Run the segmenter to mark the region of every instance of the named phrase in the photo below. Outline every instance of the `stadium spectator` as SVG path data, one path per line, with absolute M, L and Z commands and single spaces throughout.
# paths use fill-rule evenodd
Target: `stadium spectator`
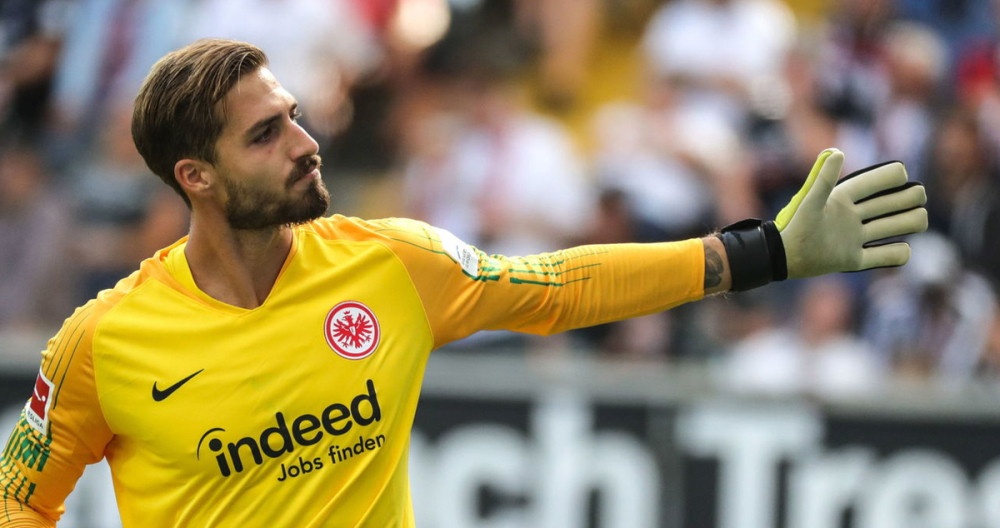
M 876 121 L 874 126 L 880 158 L 897 159 L 904 162 L 911 177 L 917 180 L 924 179 L 926 155 L 936 123 L 935 118 L 940 102 L 941 88 L 947 72 L 947 54 L 943 41 L 927 27 L 913 23 L 897 22 L 890 26 L 884 35 L 885 65 L 887 88 L 886 99 L 880 102 L 875 113 Z
M 971 47 L 976 46 L 978 42 L 994 39 L 997 32 L 997 21 L 996 2 L 992 0 L 896 0 L 895 7 L 899 19 L 916 22 L 931 29 L 945 43 L 945 73 L 950 77 L 954 72 L 954 67 L 960 63 L 960 57 Z
M 201 0 L 195 4 L 184 38 L 185 42 L 206 37 L 227 38 L 258 43 L 272 59 L 277 75 L 292 93 L 296 93 L 305 117 L 304 122 L 321 141 L 328 143 L 331 137 L 341 132 L 350 124 L 353 112 L 349 95 L 353 87 L 380 68 L 383 54 L 373 26 L 377 19 L 362 16 L 357 2 L 348 0 Z
M 160 56 L 182 43 L 181 28 L 192 0 L 175 0 L 167 2 L 155 0 L 75 0 L 72 5 L 54 78 L 49 129 L 52 133 L 47 140 L 46 149 L 62 169 L 85 156 L 95 137 L 94 131 L 102 128 L 115 108 L 130 101 L 147 71 Z
M 946 387 L 958 388 L 972 377 L 986 350 L 991 326 L 998 308 L 995 291 L 983 277 L 966 269 L 953 242 L 935 231 L 911 238 L 912 258 L 910 264 L 898 272 L 885 275 L 873 283 L 870 289 L 864 334 L 896 375 L 904 379 L 942 384 Z
M 873 128 L 879 107 L 886 99 L 888 91 L 884 46 L 886 30 L 893 20 L 893 0 L 836 0 L 824 21 L 816 70 L 817 98 L 821 107 L 838 121 L 840 144 L 856 153 L 862 166 L 878 158 L 877 143 Z
M 7 134 L 15 133 L 34 140 L 38 138 L 44 127 L 54 72 L 60 53 L 70 0 L 11 0 L 0 3 L 0 125 Z
M 79 162 L 70 173 L 69 189 L 74 197 L 73 212 L 75 263 L 80 282 L 74 301 L 78 303 L 90 298 L 103 289 L 113 287 L 118 280 L 136 268 L 141 260 L 156 250 L 177 240 L 187 232 L 187 212 L 171 193 L 150 176 L 132 141 L 130 133 L 131 106 L 123 106 L 115 109 L 99 137 L 92 156 Z
M 683 88 L 680 94 L 683 106 L 695 106 L 700 112 L 711 111 L 740 126 L 748 113 L 757 110 L 758 104 L 767 101 L 774 92 L 781 89 L 781 68 L 786 54 L 795 40 L 796 22 L 786 4 L 775 0 L 678 0 L 665 3 L 653 16 L 647 27 L 642 44 L 655 73 L 663 77 L 675 77 Z
M 607 104 L 598 109 L 593 122 L 594 148 L 590 165 L 601 192 L 619 192 L 626 202 L 635 227 L 634 240 L 649 241 L 685 237 L 704 230 L 704 226 L 756 215 L 758 210 L 739 138 L 735 129 L 726 121 L 680 107 L 672 79 L 656 77 L 650 74 L 644 83 L 642 100 L 638 102 L 621 101 Z
M 863 120 L 870 120 L 872 112 L 881 92 L 884 88 L 884 81 L 882 76 L 883 40 L 887 27 L 895 20 L 895 8 L 893 0 L 836 0 L 823 20 L 827 24 L 824 50 L 825 76 L 820 79 L 831 106 L 840 109 L 844 115 Z
M 981 39 L 963 50 L 956 66 L 954 94 L 954 104 L 973 113 L 982 128 L 982 136 L 989 144 L 990 149 L 994 151 L 1000 149 L 1000 58 L 1000 39 L 994 34 L 991 38 Z
M 68 294 L 72 289 L 74 277 L 73 267 L 68 266 L 70 237 L 74 236 L 67 201 L 57 192 L 49 170 L 33 146 L 19 141 L 9 141 L 0 146 L 0 257 L 0 331 L 7 330 L 25 331 L 36 330 L 48 331 L 66 317 L 76 301 Z
M 940 121 L 930 152 L 930 166 L 928 182 L 932 198 L 928 207 L 932 225 L 946 234 L 956 245 L 964 262 L 991 280 L 994 285 L 1000 285 L 1000 249 L 993 235 L 1000 226 L 1000 181 L 998 177 L 997 153 L 985 135 L 983 125 L 971 111 L 954 107 Z
M 976 377 L 981 381 L 989 382 L 991 385 L 1000 382 L 1000 309 L 994 313 L 992 322 L 990 324 L 984 352 L 977 365 L 976 370 Z
M 812 163 L 812 152 L 826 144 L 850 144 L 853 138 L 852 129 L 821 104 L 819 78 L 824 67 L 818 43 L 802 38 L 790 51 L 783 66 L 783 78 L 788 89 L 786 100 L 772 116 L 759 116 L 751 121 L 745 131 L 748 152 L 752 153 L 753 171 L 753 187 L 768 214 L 775 215 L 801 185 L 801 175 Z M 873 155 L 872 148 L 856 148 L 862 164 Z
M 855 299 L 848 283 L 840 275 L 811 280 L 803 289 L 795 310 L 798 316 L 792 319 L 776 318 L 786 323 L 776 327 L 766 324 L 734 344 L 718 370 L 722 387 L 740 393 L 772 396 L 806 394 L 834 398 L 870 396 L 884 386 L 885 374 L 873 349 L 854 332 Z
M 588 60 L 598 34 L 602 9 L 607 9 L 600 0 L 515 0 L 515 21 L 521 32 L 533 41 L 538 51 L 539 86 L 542 101 L 548 108 L 557 112 L 569 110 L 576 103 L 587 73 Z
M 405 196 L 408 215 L 442 227 L 486 251 L 511 255 L 525 255 L 554 250 L 582 237 L 594 202 L 584 174 L 584 161 L 577 153 L 571 138 L 562 125 L 530 110 L 514 77 L 520 66 L 516 58 L 499 56 L 485 56 L 467 64 L 464 57 L 457 58 L 460 73 L 445 82 L 443 105 L 425 117 L 425 125 L 410 132 L 427 137 L 406 141 L 421 148 L 405 158 L 406 172 Z

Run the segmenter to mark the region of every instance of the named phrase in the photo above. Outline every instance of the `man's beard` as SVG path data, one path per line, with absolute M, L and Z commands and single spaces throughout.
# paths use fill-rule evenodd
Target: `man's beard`
M 330 196 L 321 178 L 312 182 L 301 196 L 291 190 L 292 186 L 315 168 L 319 168 L 322 159 L 317 155 L 311 155 L 298 159 L 295 168 L 286 180 L 284 193 L 245 186 L 239 182 L 229 179 L 223 179 L 228 197 L 225 210 L 227 221 L 232 229 L 251 230 L 270 228 L 285 225 L 296 225 L 308 222 L 322 216 L 329 206 Z

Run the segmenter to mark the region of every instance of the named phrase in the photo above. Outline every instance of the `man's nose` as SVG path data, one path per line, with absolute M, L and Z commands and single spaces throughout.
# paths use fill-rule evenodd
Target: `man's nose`
M 319 150 L 319 145 L 311 135 L 297 122 L 293 122 L 292 127 L 292 145 L 290 155 L 291 159 L 296 160 L 304 156 L 317 154 Z

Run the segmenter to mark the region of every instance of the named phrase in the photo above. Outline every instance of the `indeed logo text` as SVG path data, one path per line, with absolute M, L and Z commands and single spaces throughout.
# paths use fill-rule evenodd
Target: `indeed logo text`
M 369 379 L 366 383 L 367 392 L 359 394 L 351 400 L 350 404 L 334 403 L 323 409 L 318 415 L 306 413 L 289 421 L 282 412 L 275 413 L 275 425 L 266 428 L 258 435 L 251 435 L 227 442 L 223 438 L 226 429 L 214 428 L 204 432 L 198 444 L 196 456 L 200 461 L 200 449 L 207 438 L 207 449 L 213 453 L 221 475 L 225 477 L 242 472 L 250 461 L 258 466 L 264 463 L 264 456 L 273 459 L 293 452 L 297 446 L 310 446 L 319 443 L 325 435 L 339 436 L 348 433 L 356 425 L 362 427 L 380 421 L 382 416 L 374 383 Z

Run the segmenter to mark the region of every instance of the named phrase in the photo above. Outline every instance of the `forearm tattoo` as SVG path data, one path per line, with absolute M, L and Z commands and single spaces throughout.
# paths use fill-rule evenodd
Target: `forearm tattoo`
M 708 289 L 717 286 L 721 284 L 724 267 L 722 258 L 718 251 L 713 248 L 705 246 L 705 262 L 704 289 Z

